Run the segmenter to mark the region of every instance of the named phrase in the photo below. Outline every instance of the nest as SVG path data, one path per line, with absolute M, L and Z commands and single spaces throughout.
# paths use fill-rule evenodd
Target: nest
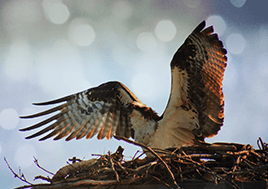
M 36 179 L 41 179 L 50 182 L 46 184 L 31 184 L 19 188 L 66 188 L 76 188 L 84 186 L 90 187 L 103 186 L 114 186 L 114 188 L 121 185 L 146 185 L 154 183 L 162 184 L 170 188 L 180 188 L 181 184 L 193 181 L 212 182 L 216 185 L 222 183 L 228 183 L 233 188 L 240 188 L 239 183 L 251 181 L 263 181 L 267 182 L 268 176 L 268 145 L 260 139 L 258 141 L 259 149 L 255 150 L 252 146 L 248 145 L 233 143 L 216 143 L 210 144 L 206 143 L 196 146 L 190 146 L 164 150 L 152 149 L 139 143 L 127 139 L 122 137 L 115 137 L 119 140 L 123 140 L 141 147 L 145 150 L 147 154 L 152 154 L 141 160 L 140 156 L 125 162 L 123 154 L 124 149 L 120 146 L 114 154 L 109 153 L 105 155 L 99 155 L 99 157 L 83 161 L 73 158 L 72 163 L 65 166 L 60 169 L 50 178 L 42 176 L 37 176 Z

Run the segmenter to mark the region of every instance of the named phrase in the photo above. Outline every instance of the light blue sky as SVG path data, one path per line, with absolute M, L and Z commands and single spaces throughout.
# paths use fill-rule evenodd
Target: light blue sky
M 55 172 L 64 165 L 67 159 L 73 157 L 89 159 L 93 153 L 105 153 L 109 150 L 114 152 L 120 143 L 125 149 L 125 155 L 129 158 L 134 155 L 138 148 L 113 139 L 100 141 L 95 138 L 90 140 L 82 139 L 78 141 L 74 140 L 69 142 L 48 140 L 40 143 L 37 139 L 27 140 L 23 139 L 28 133 L 19 132 L 18 129 L 35 123 L 39 120 L 19 120 L 18 116 L 42 111 L 44 107 L 31 106 L 31 102 L 42 102 L 75 93 L 111 80 L 118 80 L 130 88 L 142 102 L 151 107 L 161 114 L 165 107 L 170 93 L 170 71 L 169 64 L 173 55 L 193 29 L 203 20 L 207 20 L 207 25 L 213 25 L 228 52 L 228 61 L 224 79 L 225 109 L 225 120 L 224 125 L 217 136 L 206 141 L 211 142 L 217 141 L 247 143 L 256 147 L 257 137 L 262 137 L 263 141 L 268 141 L 267 132 L 268 82 L 268 31 L 267 14 L 262 5 L 243 0 L 219 1 L 194 0 L 170 1 L 119 1 L 94 0 L 83 1 L 46 0 L 42 1 L 30 0 L 0 1 L 0 53 L 0 126 L 0 179 L 1 187 L 8 188 L 16 187 L 25 184 L 12 176 L 2 157 L 6 157 L 13 169 L 18 172 L 19 166 L 30 182 L 37 175 L 47 175 L 33 164 L 33 155 L 37 158 L 40 164 L 49 170 Z

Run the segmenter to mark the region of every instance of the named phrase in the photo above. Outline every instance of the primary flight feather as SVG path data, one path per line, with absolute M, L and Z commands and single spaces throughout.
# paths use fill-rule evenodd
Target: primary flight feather
M 74 138 L 79 139 L 84 137 L 88 139 L 96 135 L 98 139 L 109 138 L 115 135 L 130 137 L 139 142 L 154 148 L 158 148 L 162 149 L 194 144 L 198 140 L 203 140 L 207 137 L 211 137 L 217 134 L 223 124 L 224 116 L 224 96 L 222 90 L 222 82 L 227 60 L 226 53 L 222 43 L 218 38 L 217 34 L 213 33 L 213 26 L 205 28 L 205 20 L 195 28 L 175 54 L 171 62 L 171 93 L 165 110 L 161 116 L 141 102 L 126 86 L 121 83 L 116 81 L 104 83 L 99 86 L 68 96 L 59 99 L 41 103 L 36 103 L 33 105 L 47 105 L 60 103 L 60 105 L 45 111 L 35 114 L 27 116 L 21 116 L 21 118 L 33 118 L 38 117 L 56 112 L 58 113 L 32 126 L 24 128 L 19 131 L 27 131 L 43 127 L 40 131 L 25 138 L 30 139 L 45 134 L 40 140 L 44 140 L 52 137 L 56 140 L 66 137 L 67 141 Z

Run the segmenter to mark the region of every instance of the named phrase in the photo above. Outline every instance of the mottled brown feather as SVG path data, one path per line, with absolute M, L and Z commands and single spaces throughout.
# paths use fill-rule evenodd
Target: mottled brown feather
M 63 104 L 39 113 L 27 116 L 21 116 L 21 118 L 33 118 L 51 114 L 52 113 L 58 113 L 51 117 L 32 126 L 21 129 L 19 131 L 27 131 L 46 126 L 44 129 L 25 138 L 30 139 L 42 135 L 51 130 L 53 131 L 39 140 L 45 140 L 56 135 L 57 135 L 53 140 L 58 140 L 69 135 L 66 139 L 68 141 L 74 138 L 79 139 L 86 137 L 87 139 L 97 135 L 97 139 L 101 139 L 105 138 L 109 139 L 116 133 L 122 136 L 129 137 L 133 137 L 133 132 L 129 120 L 128 115 L 124 113 L 125 109 L 124 109 L 127 104 L 135 102 L 142 104 L 138 98 L 125 86 L 121 83 L 117 82 L 109 82 L 101 85 L 73 95 L 71 95 L 58 99 L 47 102 L 39 103 L 35 103 L 35 105 L 48 105 L 60 103 L 64 103 Z M 57 121 L 49 125 L 52 121 Z
M 220 129 L 223 123 L 224 115 L 224 96 L 222 90 L 222 83 L 227 59 L 226 55 L 227 51 L 223 47 L 223 43 L 218 39 L 218 35 L 213 32 L 213 27 L 211 26 L 205 29 L 205 22 L 202 22 L 189 36 L 184 43 L 175 54 L 171 63 L 171 68 L 177 68 L 181 70 L 186 70 L 189 77 L 188 82 L 187 89 L 189 92 L 187 95 L 188 103 L 188 107 L 193 107 L 198 111 L 199 129 L 194 130 L 194 132 L 197 136 L 202 138 L 214 136 Z
M 224 96 L 222 90 L 222 82 L 227 60 L 226 53 L 228 52 L 223 47 L 223 43 L 219 40 L 218 35 L 214 33 L 212 26 L 205 28 L 205 21 L 202 21 L 194 30 L 185 41 L 175 54 L 171 62 L 172 80 L 172 88 L 168 104 L 162 116 L 159 117 L 151 108 L 146 106 L 125 86 L 121 83 L 117 82 L 108 82 L 101 85 L 82 92 L 47 102 L 37 103 L 33 105 L 51 105 L 63 103 L 55 107 L 36 114 L 20 117 L 23 118 L 33 118 L 53 114 L 52 116 L 32 126 L 20 129 L 22 131 L 27 131 L 45 127 L 39 131 L 25 138 L 29 139 L 42 135 L 50 131 L 52 131 L 39 140 L 44 140 L 55 136 L 54 141 L 65 137 L 67 141 L 74 139 L 80 139 L 84 137 L 88 139 L 96 135 L 99 140 L 105 138 L 110 139 L 114 134 L 122 136 L 137 138 L 142 142 L 143 138 L 146 143 L 152 146 L 164 148 L 193 143 L 195 136 L 201 139 L 215 135 L 220 129 L 223 123 L 224 117 Z M 137 124 L 140 123 L 147 125 L 143 133 L 143 127 Z M 141 134 L 135 136 L 134 128 Z M 132 110 L 133 112 L 133 118 L 129 117 Z M 166 141 L 162 141 L 164 137 Z

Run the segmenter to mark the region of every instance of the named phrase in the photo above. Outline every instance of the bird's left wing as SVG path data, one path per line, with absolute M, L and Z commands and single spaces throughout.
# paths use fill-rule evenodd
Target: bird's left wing
M 179 146 L 186 144 L 193 144 L 196 135 L 199 139 L 203 139 L 206 137 L 211 137 L 217 134 L 223 124 L 224 114 L 224 96 L 222 90 L 222 82 L 227 60 L 226 54 L 227 52 L 223 47 L 222 43 L 218 38 L 217 34 L 213 33 L 213 28 L 212 26 L 205 28 L 205 21 L 203 21 L 195 28 L 175 54 L 171 62 L 172 83 L 171 88 L 171 93 L 168 104 L 163 114 L 163 118 L 159 124 L 159 131 L 160 135 L 155 134 L 154 146 L 170 147 Z M 166 140 L 160 137 L 165 132 Z M 166 142 L 162 144 L 164 140 Z
M 48 105 L 62 103 L 62 104 L 48 110 L 33 115 L 25 116 L 21 116 L 21 118 L 33 118 L 42 116 L 57 112 L 58 113 L 41 122 L 26 128 L 20 129 L 20 131 L 28 131 L 47 125 L 47 127 L 32 135 L 25 138 L 28 139 L 39 136 L 52 130 L 49 134 L 39 140 L 44 140 L 57 135 L 53 140 L 57 140 L 69 135 L 66 139 L 67 141 L 74 138 L 79 139 L 86 137 L 87 139 L 92 137 L 97 134 L 97 139 L 102 139 L 105 137 L 109 140 L 115 133 L 118 135 L 128 137 L 133 137 L 133 131 L 128 116 L 125 112 L 125 108 L 128 104 L 136 101 L 137 102 L 142 104 L 138 98 L 125 86 L 121 83 L 117 82 L 108 82 L 94 88 L 89 89 L 85 91 L 48 102 L 39 103 L 35 103 L 35 105 Z

